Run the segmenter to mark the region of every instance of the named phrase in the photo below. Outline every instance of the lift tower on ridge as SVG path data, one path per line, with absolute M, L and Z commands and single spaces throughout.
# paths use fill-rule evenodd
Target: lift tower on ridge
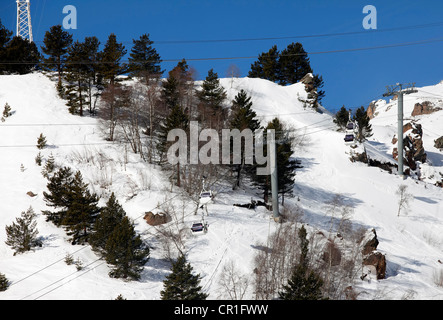
M 17 23 L 16 36 L 18 36 L 29 41 L 29 42 L 33 42 L 32 28 L 31 21 L 30 4 L 30 0 L 16 0 L 17 6 Z

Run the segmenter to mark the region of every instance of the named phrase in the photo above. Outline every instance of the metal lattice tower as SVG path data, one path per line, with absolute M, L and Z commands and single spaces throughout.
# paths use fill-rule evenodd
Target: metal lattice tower
M 33 41 L 30 8 L 30 0 L 17 0 L 17 24 L 16 35 L 31 42 Z

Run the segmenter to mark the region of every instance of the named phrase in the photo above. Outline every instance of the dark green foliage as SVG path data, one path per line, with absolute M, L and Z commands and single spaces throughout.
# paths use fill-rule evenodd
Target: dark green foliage
M 297 42 L 289 44 L 283 51 L 279 52 L 275 44 L 268 52 L 260 54 L 257 61 L 251 64 L 251 69 L 248 74 L 248 77 L 265 79 L 284 85 L 293 84 L 298 82 L 308 73 L 313 73 L 308 55 L 301 44 Z M 320 90 L 324 85 L 322 77 L 318 75 L 314 75 L 313 88 L 316 89 L 315 99 L 316 97 L 316 102 L 320 102 L 325 95 L 324 91 Z
M 96 77 L 98 70 L 98 66 L 99 54 L 98 49 L 100 43 L 96 37 L 86 37 L 84 42 L 76 41 L 69 49 L 69 54 L 67 59 L 66 76 L 65 78 L 67 82 L 65 93 L 65 96 L 68 101 L 67 105 L 68 105 L 70 113 L 83 116 L 83 110 L 85 105 L 89 106 L 89 111 L 92 112 L 93 106 L 92 91 L 96 82 Z
M 169 131 L 175 129 L 182 129 L 186 131 L 188 130 L 189 123 L 189 119 L 182 109 L 179 105 L 175 105 L 171 110 L 169 114 L 164 121 L 160 126 L 159 134 L 158 135 L 159 141 L 157 145 L 160 154 L 163 156 L 165 155 L 169 147 L 173 142 L 167 141 L 167 136 Z
M 301 247 L 300 262 L 294 266 L 292 274 L 287 284 L 283 286 L 283 290 L 279 292 L 279 298 L 285 300 L 323 300 L 322 292 L 323 282 L 322 278 L 309 267 L 308 262 L 308 243 L 306 230 L 303 225 L 298 232 Z
M 71 236 L 73 244 L 88 242 L 88 237 L 97 216 L 100 210 L 97 204 L 99 200 L 98 196 L 94 194 L 91 194 L 88 188 L 88 184 L 84 183 L 80 171 L 77 171 L 72 181 L 72 183 L 69 187 L 69 194 L 70 202 L 67 208 L 66 213 L 60 223 L 66 228 L 67 235 Z
M 55 160 L 53 155 L 52 152 L 49 156 L 44 168 L 43 167 L 42 173 L 43 177 L 48 178 L 49 178 L 49 174 L 51 174 L 55 169 Z M 41 165 L 41 159 L 42 161 L 41 155 L 39 152 L 40 158 L 39 160 L 38 155 L 36 158 L 37 165 L 38 164 Z M 40 160 L 40 164 L 39 163 Z
M 294 137 L 285 125 L 277 118 L 275 118 L 269 122 L 264 132 L 264 138 L 267 143 L 267 130 L 271 129 L 275 130 L 276 150 L 277 171 L 278 187 L 278 192 L 282 198 L 282 204 L 284 204 L 284 199 L 285 195 L 292 195 L 295 180 L 296 169 L 303 167 L 300 164 L 296 159 L 292 158 L 294 151 L 292 146 Z M 263 198 L 266 203 L 269 198 L 269 194 L 271 190 L 271 184 L 270 175 L 254 176 L 254 183 L 259 189 L 263 190 Z M 265 148 L 264 155 L 267 155 L 267 148 Z
M 195 275 L 192 274 L 193 268 L 186 260 L 185 256 L 181 255 L 172 265 L 172 271 L 166 278 L 163 283 L 165 288 L 161 292 L 161 300 L 205 300 L 209 295 L 202 292 L 202 288 L 199 284 L 201 280 L 199 274 Z
M 6 63 L 3 72 L 10 74 L 26 74 L 35 70 L 36 70 L 41 58 L 40 54 L 37 47 L 34 42 L 30 42 L 20 37 L 14 36 L 12 40 L 8 42 L 3 53 L 4 54 L 0 53 L 0 61 L 5 61 Z M 0 65 L 0 73 L 2 68 Z
M 266 79 L 271 81 L 276 82 L 280 80 L 280 69 L 279 56 L 279 52 L 276 45 L 275 45 L 267 52 L 259 55 L 258 60 L 251 65 L 251 69 L 248 74 L 248 77 L 253 78 L 257 78 Z
M 5 243 L 9 246 L 15 251 L 14 255 L 18 253 L 23 253 L 30 250 L 35 247 L 41 246 L 41 242 L 38 238 L 38 231 L 36 227 L 37 223 L 35 220 L 36 216 L 31 206 L 26 212 L 22 212 L 20 218 L 16 218 L 16 222 L 13 222 L 13 224 L 5 227 L 7 236 Z
M 51 207 L 58 208 L 58 211 L 42 211 L 47 217 L 47 221 L 51 221 L 57 226 L 63 226 L 71 237 L 73 244 L 86 242 L 94 222 L 99 212 L 97 205 L 99 199 L 95 194 L 91 194 L 88 189 L 88 185 L 84 183 L 80 172 L 78 171 L 73 177 L 71 169 L 67 167 L 61 168 L 50 177 L 47 186 L 49 192 L 43 192 L 45 203 Z
M 152 47 L 153 42 L 149 38 L 149 34 L 143 34 L 139 40 L 133 40 L 133 46 L 130 53 L 128 70 L 130 76 L 142 77 L 146 79 L 159 77 L 163 74 L 164 70 L 162 70 L 160 65 L 161 61 L 160 56 L 157 52 L 155 48 Z
M 126 215 L 125 211 L 116 199 L 116 198 L 113 192 L 111 196 L 105 206 L 101 209 L 100 213 L 95 222 L 94 227 L 94 231 L 90 238 L 90 243 L 94 249 L 104 254 L 107 241 L 109 237 L 112 233 L 115 228 L 122 220 Z
M 280 70 L 280 75 L 279 80 L 282 85 L 298 83 L 307 73 L 312 73 L 313 71 L 310 65 L 310 61 L 308 56 L 301 43 L 296 43 L 292 43 L 287 46 L 287 48 L 282 51 L 279 58 Z
M 224 88 L 220 85 L 220 81 L 218 77 L 218 74 L 213 71 L 213 69 L 210 69 L 207 76 L 203 82 L 201 90 L 197 91 L 197 96 L 202 104 L 203 103 L 206 106 L 212 108 L 216 112 L 220 111 L 226 98 L 226 92 Z
M 41 47 L 42 51 L 47 57 L 44 57 L 43 61 L 44 63 L 44 69 L 49 70 L 53 70 L 57 71 L 58 75 L 58 84 L 60 87 L 62 78 L 62 74 L 64 70 L 69 47 L 70 47 L 73 41 L 72 39 L 72 35 L 65 31 L 63 29 L 61 25 L 57 25 L 50 28 L 50 30 L 45 33 L 44 41 L 44 46 Z
M 100 71 L 106 81 L 107 79 L 111 85 L 115 84 L 118 76 L 123 74 L 127 72 L 127 65 L 121 62 L 127 51 L 122 43 L 118 43 L 117 39 L 115 34 L 111 33 L 109 36 L 102 53 L 101 58 L 101 66 Z
M 339 129 L 344 129 L 346 126 L 350 118 L 349 113 L 349 111 L 344 107 L 346 106 L 342 106 L 340 110 L 335 114 L 334 123 L 335 123 L 341 128 Z
M 37 148 L 40 149 L 40 150 L 45 148 L 47 144 L 46 137 L 42 134 L 44 133 L 41 133 L 37 140 Z
M 150 249 L 144 244 L 139 235 L 136 234 L 133 223 L 125 215 L 120 223 L 115 226 L 106 243 L 105 250 L 106 252 L 104 256 L 107 262 L 113 265 L 112 269 L 109 273 L 110 277 L 117 278 L 122 278 L 130 280 L 138 280 L 145 264 L 149 259 Z
M 254 132 L 260 128 L 260 123 L 255 112 L 252 108 L 252 103 L 251 99 L 243 89 L 241 89 L 232 102 L 230 121 L 230 129 L 238 129 L 241 133 L 244 129 L 248 129 Z M 245 142 L 242 138 L 240 151 L 233 150 L 234 148 L 233 143 L 231 143 L 231 159 L 236 152 L 240 152 L 240 164 L 233 164 L 234 171 L 236 174 L 236 179 L 232 189 L 235 189 L 240 186 L 242 173 L 245 172 L 249 176 L 254 175 L 256 166 L 252 164 L 245 166 L 246 162 L 245 155 Z
M 9 280 L 8 280 L 4 274 L 0 273 L 0 292 L 5 291 L 7 290 L 10 284 Z
M 365 109 L 362 105 L 361 107 L 357 109 L 353 118 L 356 123 L 358 126 L 358 132 L 357 139 L 361 142 L 372 136 L 372 126 L 370 123 L 370 118 L 369 118 Z

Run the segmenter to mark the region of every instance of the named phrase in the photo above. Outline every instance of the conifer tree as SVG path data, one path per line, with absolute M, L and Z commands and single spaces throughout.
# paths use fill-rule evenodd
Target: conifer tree
M 321 277 L 311 269 L 309 268 L 308 259 L 308 243 L 306 230 L 303 225 L 299 230 L 298 234 L 301 242 L 301 250 L 300 261 L 294 266 L 292 274 L 287 284 L 283 286 L 283 290 L 279 292 L 280 299 L 287 300 L 323 300 L 322 291 L 323 281 Z
M 279 57 L 280 73 L 280 84 L 284 85 L 289 84 L 293 84 L 298 82 L 308 73 L 313 73 L 310 63 L 309 58 L 301 43 L 290 43 L 285 49 L 281 52 Z
M 7 102 L 4 107 L 3 113 L 3 117 L 6 118 L 10 116 L 11 114 L 11 108 Z
M 100 43 L 96 37 L 86 37 L 84 42 L 77 41 L 69 48 L 67 60 L 66 75 L 66 81 L 68 82 L 65 94 L 68 101 L 67 105 L 68 105 L 70 113 L 83 116 L 83 107 L 87 104 L 89 107 L 89 111 L 92 112 L 92 98 L 94 85 L 97 84 L 97 78 L 99 54 L 98 49 Z
M 73 182 L 72 172 L 69 167 L 64 167 L 56 171 L 53 176 L 48 179 L 49 180 L 47 186 L 48 192 L 45 191 L 43 192 L 44 200 L 47 206 L 52 207 L 60 210 L 56 211 L 52 211 L 46 210 L 41 213 L 47 216 L 46 220 L 53 222 L 56 226 L 60 226 L 61 222 L 64 218 L 67 210 L 72 200 L 71 198 L 70 187 Z
M 69 203 L 65 214 L 60 223 L 64 226 L 69 236 L 72 236 L 72 244 L 88 242 L 88 236 L 91 231 L 96 218 L 100 210 L 97 205 L 99 200 L 98 196 L 95 194 L 91 194 L 88 188 L 88 184 L 84 183 L 82 176 L 80 171 L 77 171 L 72 181 L 72 183 L 68 188 Z
M 3 273 L 0 273 L 0 292 L 5 291 L 7 290 L 10 284 L 9 280 L 6 277 Z
M 106 244 L 110 235 L 111 235 L 115 228 L 122 220 L 126 215 L 126 213 L 122 207 L 118 202 L 113 192 L 105 206 L 101 209 L 100 213 L 95 222 L 93 230 L 95 231 L 91 235 L 90 240 L 90 244 L 93 246 L 94 250 L 104 253 L 105 251 Z
M 48 57 L 43 59 L 45 65 L 45 69 L 50 70 L 56 70 L 58 74 L 58 87 L 61 88 L 62 78 L 62 74 L 64 70 L 65 66 L 68 49 L 71 45 L 73 41 L 72 39 L 72 35 L 67 32 L 63 30 L 61 25 L 57 25 L 50 28 L 50 30 L 45 33 L 44 42 L 44 46 L 41 47 L 43 53 Z
M 10 41 L 13 34 L 13 32 L 9 30 L 4 26 L 3 25 L 0 18 L 0 61 L 4 61 L 5 62 L 7 61 L 6 56 L 6 47 L 9 42 Z M 1 64 L 0 62 L 0 74 L 6 73 L 8 71 L 9 65 L 7 64 Z
M 37 140 L 37 148 L 40 149 L 40 150 L 45 148 L 47 144 L 46 137 L 42 134 L 44 133 L 41 133 Z
M 358 134 L 357 139 L 361 142 L 363 142 L 367 138 L 372 136 L 372 126 L 370 123 L 370 119 L 364 107 L 362 105 L 361 107 L 357 109 L 355 114 L 353 118 L 356 123 L 357 123 L 358 127 Z
M 279 52 L 275 44 L 268 52 L 260 54 L 257 61 L 256 61 L 251 65 L 251 69 L 248 74 L 248 77 L 253 78 L 257 78 L 266 79 L 276 83 L 280 78 L 280 69 L 279 56 Z
M 251 99 L 243 89 L 241 89 L 232 102 L 230 122 L 230 129 L 238 129 L 240 132 L 245 129 L 249 129 L 253 132 L 260 128 L 260 123 L 255 112 L 252 108 L 252 103 Z M 234 164 L 234 170 L 236 173 L 236 179 L 234 184 L 233 189 L 235 189 L 240 186 L 241 176 L 244 171 L 249 175 L 253 174 L 255 170 L 255 166 L 251 165 L 245 166 L 245 145 L 243 145 L 247 142 L 242 139 L 241 144 L 241 152 L 240 150 L 241 164 Z M 231 143 L 231 145 L 231 152 L 235 152 Z
M 344 129 L 346 126 L 350 118 L 349 116 L 349 112 L 344 105 L 343 105 L 339 111 L 335 114 L 335 117 L 333 121 L 338 125 L 340 129 Z
M 133 40 L 133 46 L 130 53 L 128 69 L 130 76 L 134 76 L 143 77 L 147 81 L 149 81 L 149 78 L 158 78 L 163 74 L 164 70 L 162 70 L 160 65 L 161 61 L 160 56 L 152 45 L 154 42 L 149 39 L 149 34 L 145 34 L 141 36 L 139 40 Z
M 115 34 L 111 33 L 109 36 L 101 55 L 101 66 L 100 71 L 103 75 L 104 79 L 109 81 L 109 84 L 114 85 L 117 81 L 117 76 L 124 74 L 127 70 L 127 65 L 121 62 L 127 51 L 122 43 L 118 43 L 117 39 Z
M 226 117 L 226 110 L 222 107 L 227 95 L 225 89 L 220 85 L 220 81 L 217 73 L 210 69 L 207 76 L 202 84 L 201 90 L 197 90 L 196 94 L 200 102 L 199 109 L 202 117 L 203 123 L 208 125 L 211 128 L 218 129 L 222 129 L 224 120 Z
M 37 69 L 40 61 L 41 57 L 37 47 L 34 42 L 30 42 L 20 37 L 16 36 L 7 44 L 5 49 L 4 56 L 5 61 L 9 62 L 9 65 L 7 67 L 7 73 L 12 74 L 26 74 L 33 71 Z
M 22 212 L 20 217 L 16 219 L 16 224 L 14 221 L 12 225 L 5 227 L 7 236 L 5 243 L 9 246 L 15 251 L 14 255 L 28 251 L 37 246 L 41 246 L 41 242 L 38 238 L 38 230 L 36 227 L 37 223 L 35 219 L 36 219 L 36 214 L 31 206 L 26 212 Z
M 53 155 L 52 152 L 49 156 L 44 168 L 43 167 L 42 173 L 43 177 L 48 178 L 49 178 L 49 174 L 51 174 L 55 169 L 55 160 Z M 41 164 L 41 155 L 40 152 L 36 159 L 37 164 L 38 164 L 40 160 L 40 166 Z M 40 158 L 39 160 L 39 156 L 40 154 Z
M 287 128 L 280 120 L 279 118 L 275 118 L 268 123 L 264 131 L 264 135 L 265 143 L 267 140 L 266 130 L 271 129 L 275 130 L 277 171 L 278 192 L 282 197 L 282 204 L 284 204 L 285 195 L 293 195 L 294 179 L 295 179 L 296 169 L 303 167 L 300 164 L 296 159 L 292 158 L 294 151 L 292 146 L 294 137 Z M 254 175 L 254 183 L 259 189 L 263 190 L 263 198 L 265 202 L 268 202 L 271 185 L 270 175 Z M 267 146 L 264 151 L 264 155 L 267 155 Z
M 170 141 L 167 141 L 168 132 L 174 129 L 181 129 L 187 132 L 189 125 L 189 119 L 180 106 L 176 105 L 177 106 L 173 107 L 169 114 L 164 121 L 160 126 L 160 131 L 158 135 L 158 140 L 157 149 L 160 155 L 161 160 L 160 161 L 161 164 L 166 165 L 166 159 L 165 157 L 169 147 L 174 143 Z M 180 162 L 177 162 L 176 167 L 176 176 L 177 186 L 181 186 L 180 173 Z
M 202 287 L 199 286 L 201 279 L 199 274 L 195 275 L 192 274 L 193 269 L 189 262 L 188 264 L 185 257 L 183 254 L 172 264 L 172 271 L 163 282 L 164 288 L 161 292 L 161 300 L 206 300 L 208 294 L 202 292 Z
M 122 278 L 132 280 L 138 280 L 145 264 L 149 259 L 150 250 L 142 241 L 139 235 L 136 234 L 133 223 L 125 216 L 117 225 L 109 236 L 105 248 L 105 258 L 108 263 L 112 265 L 112 269 L 109 273 L 110 277 L 117 278 Z

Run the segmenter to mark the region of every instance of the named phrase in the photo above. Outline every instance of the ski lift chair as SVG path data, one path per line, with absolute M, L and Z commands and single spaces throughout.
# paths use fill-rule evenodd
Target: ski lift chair
M 206 233 L 207 231 L 207 224 L 203 224 L 202 222 L 197 222 L 199 223 L 193 223 L 192 227 L 191 228 L 192 233 L 199 233 L 203 232 Z
M 346 126 L 346 130 L 349 131 L 353 131 L 355 126 L 354 127 L 354 123 L 352 122 L 348 122 Z
M 355 142 L 355 138 L 353 134 L 346 134 L 344 139 L 345 143 L 345 144 L 350 145 L 354 143 Z
M 213 199 L 213 195 L 212 191 L 203 191 L 200 193 L 199 200 L 200 205 L 205 205 L 212 201 Z

